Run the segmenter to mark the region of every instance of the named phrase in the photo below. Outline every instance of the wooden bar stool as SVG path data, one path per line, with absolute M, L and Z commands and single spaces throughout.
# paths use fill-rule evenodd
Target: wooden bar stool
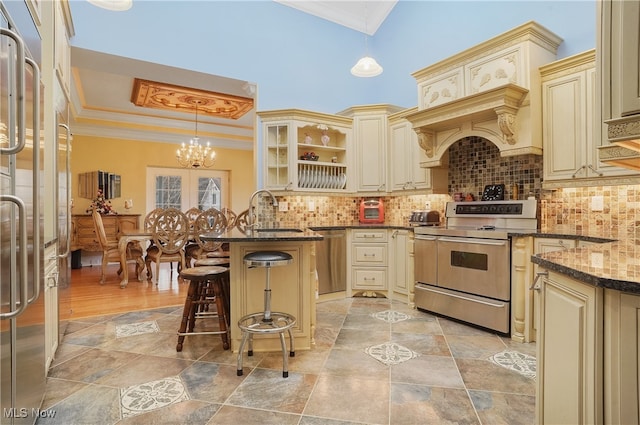
M 286 252 L 274 251 L 257 251 L 245 255 L 243 261 L 249 268 L 260 267 L 266 267 L 266 284 L 264 292 L 264 311 L 243 316 L 237 323 L 242 333 L 242 338 L 238 353 L 237 366 L 237 376 L 243 376 L 243 349 L 248 339 L 248 356 L 253 356 L 253 334 L 268 334 L 279 333 L 283 356 L 283 377 L 288 377 L 288 367 L 286 343 L 284 333 L 288 331 L 290 342 L 290 356 L 295 357 L 294 341 L 291 329 L 296 323 L 296 318 L 291 314 L 280 312 L 271 312 L 270 268 L 276 266 L 284 266 L 293 263 L 293 257 Z
M 224 350 L 229 349 L 229 318 L 228 309 L 229 303 L 228 292 L 225 288 L 229 278 L 228 268 L 219 266 L 203 266 L 182 269 L 179 276 L 190 282 L 188 291 L 183 311 L 183 315 L 178 335 L 178 342 L 176 348 L 178 352 L 182 351 L 185 335 L 221 335 Z M 219 330 L 194 332 L 195 322 L 199 319 L 217 319 L 219 324 Z M 212 304 L 216 305 L 215 312 L 210 309 Z

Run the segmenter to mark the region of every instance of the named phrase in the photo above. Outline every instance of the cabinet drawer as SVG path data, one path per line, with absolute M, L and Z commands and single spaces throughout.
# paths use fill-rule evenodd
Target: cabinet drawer
M 352 271 L 352 289 L 379 289 L 377 290 L 387 289 L 387 268 L 385 267 L 374 269 L 366 269 L 354 268 Z
M 362 265 L 387 266 L 387 244 L 352 244 L 352 265 Z
M 352 236 L 353 241 L 362 242 L 387 242 L 387 231 L 384 229 L 372 229 L 370 230 L 354 230 Z

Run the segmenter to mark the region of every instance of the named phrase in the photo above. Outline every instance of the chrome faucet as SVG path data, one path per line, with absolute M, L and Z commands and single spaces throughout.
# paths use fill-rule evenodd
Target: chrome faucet
M 267 194 L 271 197 L 273 207 L 279 206 L 277 200 L 273 193 L 266 189 L 261 189 L 256 191 L 250 196 L 247 218 L 247 227 L 252 230 L 254 227 L 258 227 L 258 214 L 255 215 L 256 221 L 254 224 L 253 220 L 254 216 L 252 212 L 252 207 L 254 200 L 258 195 L 262 193 Z

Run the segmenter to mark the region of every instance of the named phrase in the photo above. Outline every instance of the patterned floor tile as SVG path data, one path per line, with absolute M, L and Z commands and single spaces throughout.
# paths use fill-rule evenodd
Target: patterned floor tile
M 170 377 L 133 386 L 121 389 L 120 394 L 123 418 L 131 417 L 142 413 L 151 411 L 190 399 L 185 387 L 179 377 Z
M 136 323 L 132 323 L 120 325 L 116 325 L 115 329 L 116 331 L 116 338 L 120 338 L 133 336 L 145 334 L 150 333 L 155 333 L 159 332 L 159 328 L 157 323 L 154 319 L 153 321 L 148 321 Z
M 489 357 L 489 360 L 494 363 L 503 367 L 521 374 L 532 379 L 536 377 L 536 367 L 537 363 L 535 357 L 515 351 L 506 350 L 495 354 Z
M 394 323 L 407 320 L 411 317 L 404 313 L 392 310 L 386 310 L 376 313 L 372 313 L 371 316 L 380 320 L 384 321 L 388 323 Z
M 391 342 L 387 342 L 382 344 L 370 346 L 365 349 L 365 352 L 377 360 L 387 365 L 396 365 L 412 359 L 418 356 L 419 354 L 399 344 Z

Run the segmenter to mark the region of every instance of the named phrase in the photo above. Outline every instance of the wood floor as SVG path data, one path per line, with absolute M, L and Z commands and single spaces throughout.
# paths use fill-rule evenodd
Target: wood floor
M 157 285 L 148 281 L 141 282 L 136 279 L 133 265 L 130 265 L 129 274 L 130 278 L 128 286 L 123 289 L 119 288 L 120 279 L 117 274 L 118 264 L 108 265 L 106 284 L 100 284 L 100 266 L 91 266 L 71 270 L 70 286 L 66 288 L 59 288 L 60 310 L 60 320 L 70 320 L 87 317 L 99 316 L 138 310 L 152 309 L 169 306 L 183 306 L 189 284 L 179 278 L 174 266 L 173 271 L 168 264 L 162 264 Z

